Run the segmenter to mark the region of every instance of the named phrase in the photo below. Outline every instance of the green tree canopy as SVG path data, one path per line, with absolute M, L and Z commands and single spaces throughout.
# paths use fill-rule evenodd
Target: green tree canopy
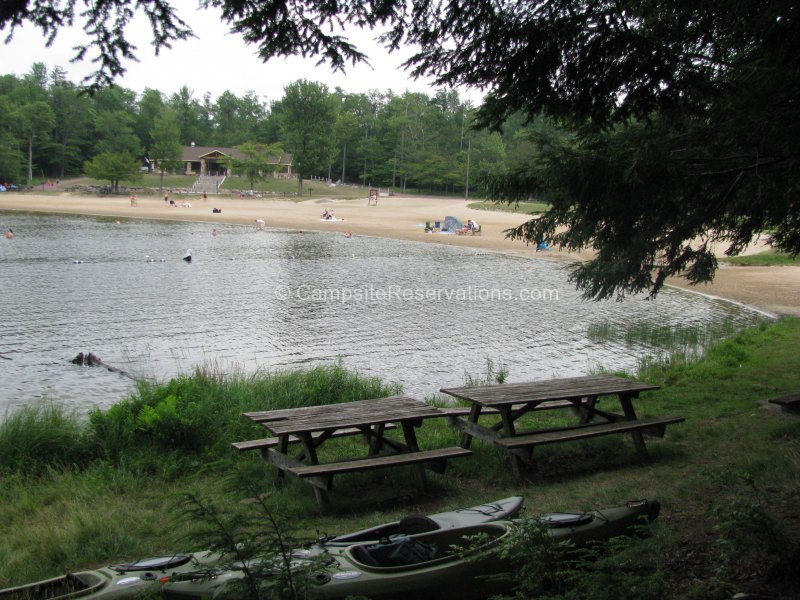
M 141 178 L 139 171 L 139 162 L 128 153 L 124 152 L 115 153 L 109 152 L 104 152 L 99 154 L 85 164 L 84 169 L 85 173 L 90 177 L 101 180 L 108 180 L 114 192 L 118 191 L 120 180 L 127 180 L 135 181 Z
M 336 118 L 335 99 L 328 91 L 326 86 L 305 80 L 301 80 L 286 86 L 284 97 L 281 103 L 282 109 L 282 139 L 287 150 L 293 154 L 293 167 L 296 173 L 298 182 L 298 195 L 302 195 L 302 178 L 319 171 L 327 170 L 334 152 L 334 133 Z
M 160 175 L 160 192 L 163 192 L 164 171 L 171 171 L 178 172 L 183 166 L 182 160 L 183 147 L 180 141 L 180 131 L 176 114 L 170 107 L 164 106 L 154 121 L 150 136 L 152 142 L 150 159 L 157 164 Z
M 234 173 L 245 177 L 249 180 L 251 190 L 253 189 L 255 181 L 261 179 L 268 173 L 272 173 L 279 168 L 279 164 L 278 160 L 283 155 L 283 151 L 278 144 L 269 145 L 252 143 L 247 143 L 237 147 L 247 157 L 243 159 L 229 159 L 225 162 L 230 165 Z

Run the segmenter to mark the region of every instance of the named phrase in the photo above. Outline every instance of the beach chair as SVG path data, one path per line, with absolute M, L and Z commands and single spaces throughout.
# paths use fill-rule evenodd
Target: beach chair
M 434 230 L 438 231 L 441 230 L 441 222 L 439 221 L 435 221 L 434 224 Z
M 476 235 L 480 236 L 482 231 L 482 225 L 478 225 L 477 229 L 475 229 L 472 231 L 472 235 Z

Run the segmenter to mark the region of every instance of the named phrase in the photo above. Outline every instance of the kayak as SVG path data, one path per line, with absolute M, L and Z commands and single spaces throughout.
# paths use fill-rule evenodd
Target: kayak
M 513 532 L 514 521 L 502 520 L 447 528 L 411 535 L 396 534 L 376 541 L 359 541 L 348 545 L 319 543 L 292 552 L 292 572 L 310 574 L 306 597 L 320 600 L 342 599 L 351 596 L 364 596 L 376 600 L 404 600 L 408 598 L 421 598 L 463 600 L 488 598 L 509 588 L 507 583 L 486 577 L 509 571 L 510 566 L 493 551 Z M 657 501 L 637 500 L 621 506 L 580 513 L 551 513 L 535 518 L 555 541 L 571 541 L 578 545 L 594 540 L 609 539 L 629 532 L 633 526 L 657 519 L 660 507 Z M 183 574 L 166 583 L 162 589 L 164 600 L 187 600 L 193 598 L 224 598 L 235 600 L 243 597 L 242 587 L 243 573 L 240 569 L 233 568 Z
M 162 584 L 171 577 L 189 572 L 202 573 L 220 562 L 220 555 L 212 553 L 196 553 L 154 557 L 126 564 L 114 565 L 95 570 L 70 573 L 54 578 L 18 587 L 0 590 L 0 600 L 55 600 L 73 598 L 101 598 L 105 600 L 127 599 L 142 594 L 157 593 Z M 323 538 L 317 543 L 325 547 L 347 546 L 357 543 L 376 542 L 380 539 L 396 535 L 405 535 L 466 526 L 492 521 L 515 518 L 523 506 L 523 497 L 515 496 L 480 505 L 426 516 L 413 514 L 399 520 L 345 535 Z
M 501 520 L 509 520 L 515 518 L 523 508 L 524 502 L 523 496 L 512 496 L 507 498 L 467 508 L 461 508 L 451 511 L 427 515 L 411 514 L 397 521 L 383 524 L 348 534 L 324 538 L 320 539 L 321 544 L 328 546 L 351 545 L 355 543 L 363 543 L 371 541 L 376 541 L 396 535 L 413 535 L 446 529 L 463 527 Z
M 512 530 L 513 522 L 497 521 L 466 527 L 432 532 L 376 544 L 358 544 L 329 552 L 337 563 L 327 568 L 330 580 L 311 589 L 310 597 L 321 599 L 334 599 L 358 595 L 377 600 L 398 600 L 411 597 L 462 600 L 487 598 L 504 590 L 502 582 L 485 577 L 509 571 L 509 567 L 495 553 L 485 552 L 499 546 Z M 657 502 L 639 500 L 621 506 L 584 513 L 551 513 L 536 518 L 556 542 L 569 540 L 578 545 L 594 540 L 608 539 L 625 533 L 638 523 L 653 521 L 661 508 Z M 456 552 L 454 548 L 470 548 L 467 552 Z
M 74 598 L 86 598 L 108 600 L 123 600 L 157 594 L 165 579 L 177 573 L 192 572 L 217 564 L 220 560 L 220 554 L 208 552 L 153 557 L 130 563 L 112 565 L 94 570 L 71 572 L 61 576 L 21 586 L 0 590 L 0 600 L 64 600 Z

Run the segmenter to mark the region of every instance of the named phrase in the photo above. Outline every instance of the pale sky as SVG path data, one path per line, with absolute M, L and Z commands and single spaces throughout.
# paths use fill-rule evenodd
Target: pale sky
M 219 12 L 212 8 L 199 10 L 196 0 L 173 0 L 173 4 L 178 14 L 192 29 L 197 38 L 175 42 L 172 49 L 163 49 L 156 57 L 151 44 L 152 36 L 146 19 L 136 19 L 126 35 L 128 41 L 137 46 L 136 54 L 140 62 L 125 62 L 127 72 L 115 82 L 140 94 L 148 87 L 156 89 L 169 96 L 185 85 L 192 91 L 194 98 L 200 100 L 207 91 L 215 99 L 227 90 L 240 97 L 251 89 L 265 102 L 281 99 L 284 86 L 301 78 L 326 84 L 331 91 L 337 86 L 350 93 L 362 93 L 373 89 L 401 94 L 407 90 L 432 94 L 436 92 L 426 80 L 413 80 L 399 65 L 413 53 L 406 49 L 390 54 L 375 40 L 377 33 L 357 29 L 348 36 L 362 52 L 368 55 L 373 68 L 363 65 L 347 67 L 345 74 L 332 72 L 328 65 L 316 66 L 316 59 L 276 58 L 264 64 L 255 55 L 256 47 L 246 45 L 239 36 L 230 33 Z M 27 24 L 16 31 L 10 44 L 3 44 L 8 31 L 0 31 L 0 74 L 25 75 L 34 62 L 42 62 L 50 69 L 58 65 L 66 71 L 68 80 L 77 84 L 97 67 L 88 60 L 73 64 L 68 61 L 75 53 L 71 48 L 85 37 L 83 31 L 78 27 L 60 30 L 51 48 L 46 48 L 40 31 Z M 474 106 L 479 104 L 483 94 L 478 90 L 458 89 L 462 100 L 470 100 Z

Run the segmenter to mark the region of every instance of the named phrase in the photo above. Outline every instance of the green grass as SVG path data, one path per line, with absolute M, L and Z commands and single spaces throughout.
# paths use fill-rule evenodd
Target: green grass
M 541 202 L 522 202 L 510 204 L 490 201 L 482 201 L 468 204 L 468 208 L 481 210 L 518 213 L 523 214 L 539 214 L 545 212 L 549 209 L 549 205 Z
M 730 257 L 723 259 L 724 262 L 738 266 L 796 266 L 800 265 L 800 256 L 791 256 L 790 254 L 777 252 L 772 250 L 768 250 L 753 255 Z
M 319 180 L 303 180 L 303 197 L 297 197 L 297 178 L 270 178 L 255 181 L 251 190 L 256 194 L 261 194 L 265 197 L 276 197 L 299 201 L 317 197 L 348 198 L 368 198 L 369 190 L 361 187 L 339 186 L 332 187 Z M 163 190 L 173 190 L 173 197 L 181 197 L 179 190 L 189 190 L 196 180 L 196 176 L 176 175 L 165 174 L 163 181 Z M 162 186 L 160 174 L 145 174 L 137 180 L 125 181 L 120 181 L 120 188 L 145 188 L 157 194 Z M 221 189 L 222 193 L 232 193 L 237 194 L 243 191 L 251 191 L 250 179 L 232 176 L 225 179 Z M 110 182 L 103 180 L 86 179 L 82 183 L 95 186 L 108 186 Z
M 512 476 L 503 451 L 476 441 L 473 457 L 451 461 L 445 476 L 429 475 L 429 493 L 417 492 L 408 468 L 337 476 L 329 507 L 318 507 L 308 486 L 295 480 L 281 482 L 256 453 L 237 454 L 228 447 L 230 441 L 264 437 L 264 430 L 240 417 L 239 411 L 376 397 L 395 390 L 340 370 L 227 377 L 204 371 L 161 386 L 143 386 L 139 393 L 86 422 L 74 425 L 68 411 L 59 417 L 47 412 L 7 420 L 0 429 L 0 483 L 0 588 L 75 569 L 162 552 L 197 549 L 187 537 L 191 528 L 170 508 L 182 493 L 197 492 L 225 506 L 240 502 L 221 484 L 233 471 L 257 486 L 280 512 L 280 519 L 302 537 L 345 532 L 414 512 L 430 513 L 517 494 L 526 496 L 529 515 L 551 510 L 581 510 L 619 504 L 634 497 L 660 499 L 663 507 L 654 538 L 627 550 L 636 556 L 610 588 L 594 586 L 593 598 L 633 597 L 652 576 L 663 586 L 660 598 L 729 598 L 732 590 L 773 598 L 791 598 L 795 588 L 785 565 L 797 564 L 800 526 L 795 517 L 800 455 L 800 420 L 774 409 L 765 399 L 800 389 L 800 320 L 788 318 L 754 327 L 710 346 L 702 360 L 678 359 L 647 364 L 636 377 L 662 386 L 660 390 L 644 393 L 635 405 L 640 416 L 678 414 L 687 422 L 670 426 L 664 439 L 649 439 L 650 463 L 638 464 L 629 437 L 616 436 L 536 448 L 535 485 L 519 484 Z M 457 444 L 457 433 L 436 419 L 426 421 L 417 434 L 423 449 Z M 324 457 L 334 459 L 364 449 L 355 438 L 339 438 L 323 445 Z M 528 416 L 520 425 L 557 426 L 572 418 L 564 410 Z M 6 458 L 5 450 L 17 446 L 41 449 L 27 462 Z M 73 433 L 63 438 L 48 430 L 64 428 Z M 615 409 L 611 400 L 601 400 L 601 408 Z

